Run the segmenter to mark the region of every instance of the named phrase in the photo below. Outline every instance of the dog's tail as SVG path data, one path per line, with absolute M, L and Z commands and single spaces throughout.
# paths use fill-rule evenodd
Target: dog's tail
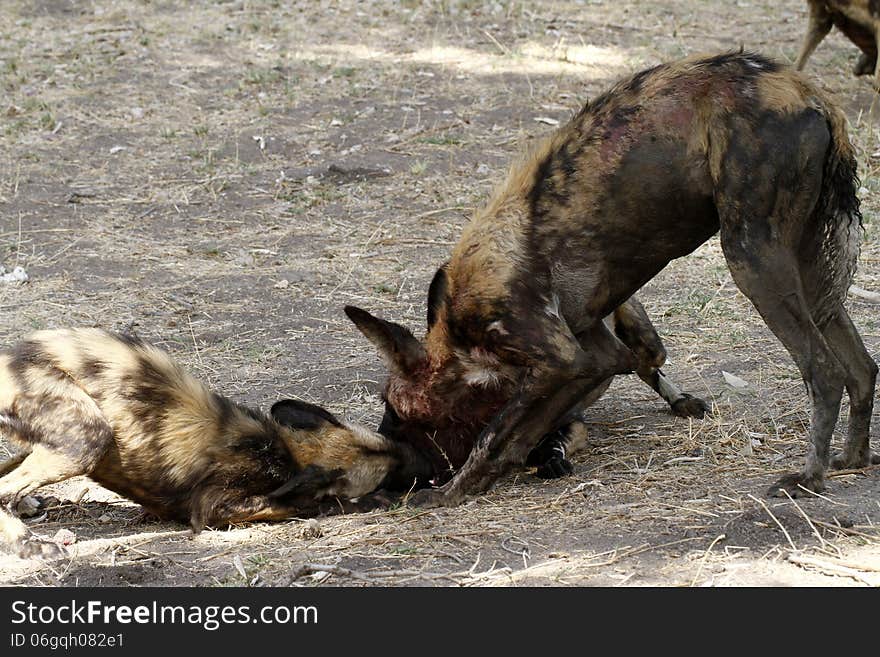
M 804 281 L 814 321 L 820 326 L 824 325 L 844 302 L 856 271 L 863 231 L 858 191 L 860 187 L 855 151 L 848 137 L 846 118 L 841 110 L 825 95 L 818 97 L 818 109 L 826 119 L 831 138 L 826 155 L 820 192 L 814 211 L 811 233 L 804 235 L 801 253 L 810 258 L 807 269 L 815 280 Z

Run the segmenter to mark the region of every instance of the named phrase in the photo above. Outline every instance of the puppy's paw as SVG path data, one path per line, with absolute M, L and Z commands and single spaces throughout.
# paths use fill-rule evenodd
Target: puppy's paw
M 67 556 L 66 552 L 63 547 L 53 542 L 43 540 L 32 536 L 20 542 L 17 549 L 17 553 L 20 558 L 27 559 L 40 559 L 46 561 L 52 561 L 64 558 Z

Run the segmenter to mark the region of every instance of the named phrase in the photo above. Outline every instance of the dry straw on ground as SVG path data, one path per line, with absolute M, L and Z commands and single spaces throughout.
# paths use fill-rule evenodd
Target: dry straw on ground
M 585 2 L 200 2 L 177 4 L 5 0 L 0 8 L 0 265 L 26 267 L 28 285 L 0 285 L 0 342 L 7 345 L 34 328 L 82 325 L 134 330 L 169 350 L 224 394 L 264 407 L 280 396 L 301 397 L 368 424 L 379 421 L 380 363 L 340 310 L 353 302 L 421 330 L 428 281 L 453 245 L 470 210 L 482 202 L 513 156 L 622 74 L 684 54 L 744 46 L 790 62 L 806 26 L 806 5 L 801 0 Z M 142 518 L 139 509 L 80 478 L 51 488 L 59 500 L 30 522 L 47 537 L 66 527 L 75 533 L 70 559 L 48 565 L 0 556 L 0 581 L 20 584 L 253 585 L 729 585 L 762 584 L 878 585 L 880 480 L 877 469 L 834 474 L 825 495 L 770 502 L 761 492 L 777 474 L 798 468 L 806 449 L 807 399 L 792 362 L 730 279 L 715 239 L 651 281 L 641 296 L 666 341 L 671 363 L 665 369 L 687 389 L 711 401 L 716 413 L 706 421 L 675 420 L 649 390 L 634 380 L 619 379 L 589 414 L 591 441 L 571 478 L 545 482 L 524 471 L 507 477 L 496 490 L 453 510 L 407 509 L 205 532 L 193 540 L 182 527 Z M 880 158 L 876 98 L 865 81 L 849 77 L 856 49 L 836 33 L 821 44 L 807 72 L 841 99 L 860 158 L 867 235 L 857 285 L 880 293 L 877 222 Z M 849 306 L 872 354 L 878 353 L 877 306 L 856 295 Z M 722 370 L 747 382 L 745 388 L 727 385 Z

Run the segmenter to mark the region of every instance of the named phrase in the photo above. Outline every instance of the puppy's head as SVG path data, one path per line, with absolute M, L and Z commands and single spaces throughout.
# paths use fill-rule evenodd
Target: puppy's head
M 407 444 L 396 442 L 357 424 L 344 423 L 325 409 L 310 403 L 290 399 L 277 402 L 271 409 L 271 417 L 283 428 L 285 441 L 299 468 L 285 484 L 272 493 L 272 497 L 289 499 L 293 503 L 314 502 L 326 497 L 356 498 L 379 489 L 402 490 L 426 485 L 432 475 L 429 463 Z

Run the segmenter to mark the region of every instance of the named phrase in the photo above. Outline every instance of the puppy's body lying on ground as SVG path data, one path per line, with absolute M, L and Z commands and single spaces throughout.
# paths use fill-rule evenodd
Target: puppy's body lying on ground
M 290 399 L 274 404 L 270 417 L 214 393 L 174 362 L 167 353 L 138 339 L 94 329 L 42 331 L 0 355 L 0 435 L 17 443 L 23 450 L 0 466 L 0 502 L 12 505 L 41 486 L 86 474 L 104 487 L 139 503 L 157 517 L 189 522 L 194 529 L 255 520 L 277 520 L 314 511 L 323 498 L 351 499 L 381 488 L 407 488 L 429 471 L 412 448 L 355 425 L 344 424 L 322 408 Z M 0 543 L 7 542 L 20 556 L 53 555 L 57 548 L 32 536 L 20 520 L 0 509 Z

